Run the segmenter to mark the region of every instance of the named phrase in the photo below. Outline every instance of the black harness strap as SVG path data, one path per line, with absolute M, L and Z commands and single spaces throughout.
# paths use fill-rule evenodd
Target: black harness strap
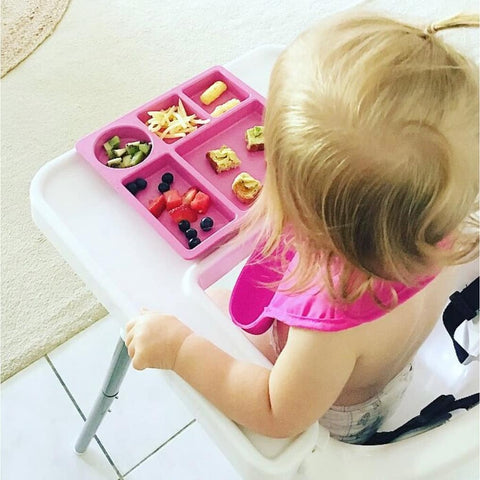
M 478 393 L 456 400 L 453 395 L 441 395 L 428 405 L 421 410 L 420 414 L 396 429 L 389 432 L 378 432 L 363 444 L 366 445 L 378 445 L 390 443 L 405 433 L 412 432 L 419 429 L 430 429 L 434 427 L 439 426 L 449 420 L 452 416 L 451 412 L 460 409 L 464 409 L 468 410 L 478 404 L 480 395 Z

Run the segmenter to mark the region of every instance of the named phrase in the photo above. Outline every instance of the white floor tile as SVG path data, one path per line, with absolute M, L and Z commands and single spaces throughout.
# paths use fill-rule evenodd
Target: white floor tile
M 125 480 L 204 480 L 208 479 L 223 480 L 242 480 L 216 446 L 210 439 L 199 424 L 195 422 L 162 448 L 125 476 Z
M 83 422 L 76 409 L 46 360 L 42 358 L 2 384 L 2 427 L 1 458 L 2 468 L 1 477 L 6 480 L 64 480 L 113 480 L 119 478 L 95 441 L 84 456 L 80 457 L 73 452 L 74 439 Z
M 164 380 L 160 372 L 153 370 L 138 372 L 130 368 L 120 390 L 119 399 L 114 401 L 111 412 L 107 414 L 97 433 L 99 438 L 121 473 L 128 471 L 191 421 L 193 417 L 183 405 L 181 401 Z M 119 326 L 111 316 L 107 316 L 51 353 L 49 357 L 83 412 L 87 416 L 101 387 L 119 336 Z

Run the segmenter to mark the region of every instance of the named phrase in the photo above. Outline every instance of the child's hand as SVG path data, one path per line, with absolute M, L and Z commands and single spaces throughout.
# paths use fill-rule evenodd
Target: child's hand
M 132 364 L 135 369 L 142 370 L 146 368 L 173 369 L 176 360 L 177 354 L 184 341 L 192 332 L 189 328 L 179 321 L 176 317 L 142 309 L 141 314 L 130 321 L 126 326 L 126 336 L 125 341 L 129 356 L 132 358 Z

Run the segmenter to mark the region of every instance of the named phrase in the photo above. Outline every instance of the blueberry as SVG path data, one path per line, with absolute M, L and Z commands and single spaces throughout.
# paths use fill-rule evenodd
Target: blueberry
M 201 241 L 198 237 L 194 237 L 188 240 L 188 245 L 190 249 L 192 249 L 199 245 L 201 242 Z
M 167 172 L 162 175 L 162 182 L 169 184 L 169 185 L 173 183 L 174 179 L 173 173 Z
M 185 231 L 185 235 L 187 239 L 191 239 L 197 237 L 197 230 L 193 228 L 190 228 Z
M 131 193 L 134 195 L 138 192 L 138 188 L 135 182 L 130 182 L 125 185 L 125 186 L 130 192 Z
M 203 231 L 207 231 L 211 230 L 214 224 L 213 219 L 210 217 L 204 217 L 200 222 L 200 226 Z
M 147 182 L 145 179 L 141 178 L 137 178 L 134 182 L 136 185 L 138 190 L 142 190 L 146 188 L 147 186 Z
M 169 184 L 165 182 L 161 182 L 158 186 L 158 190 L 162 193 L 166 192 L 166 191 L 170 190 L 170 186 Z
M 189 229 L 190 229 L 190 222 L 187 220 L 181 220 L 178 224 L 180 231 L 185 232 Z

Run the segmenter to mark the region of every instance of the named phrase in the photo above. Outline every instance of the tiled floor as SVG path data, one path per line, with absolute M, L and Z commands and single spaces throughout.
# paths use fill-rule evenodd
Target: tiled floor
M 98 431 L 97 441 L 93 441 L 84 456 L 77 456 L 72 448 L 83 423 L 82 417 L 88 414 L 100 387 L 114 349 L 119 329 L 112 317 L 108 316 L 2 384 L 2 415 L 1 478 L 11 480 L 153 480 L 192 480 L 207 479 L 240 480 L 239 476 L 166 383 L 159 372 L 129 370 L 122 386 L 120 394 Z

